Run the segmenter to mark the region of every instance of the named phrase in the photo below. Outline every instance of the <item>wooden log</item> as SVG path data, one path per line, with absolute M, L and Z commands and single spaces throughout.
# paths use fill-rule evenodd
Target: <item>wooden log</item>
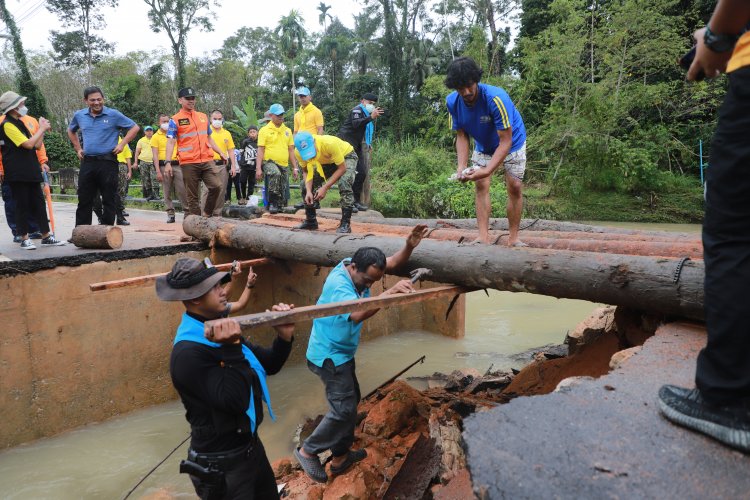
M 703 319 L 703 288 L 704 266 L 703 261 L 672 258 L 651 257 L 479 245 L 460 245 L 454 242 L 428 240 L 422 242 L 413 254 L 407 266 L 395 274 L 406 276 L 411 269 L 424 266 L 433 270 L 433 281 L 456 284 L 474 288 L 492 288 L 517 292 L 526 292 L 624 306 L 637 310 L 699 320 Z M 334 266 L 363 246 L 375 246 L 390 255 L 404 247 L 404 237 L 348 235 L 281 229 L 248 222 L 240 223 L 190 216 L 185 219 L 183 227 L 186 233 L 207 242 L 215 235 L 217 244 L 249 251 L 254 254 L 330 267 Z
M 363 299 L 337 302 L 319 305 L 304 306 L 287 311 L 272 311 L 232 317 L 236 321 L 240 324 L 242 330 L 252 329 L 263 326 L 273 326 L 299 322 L 317 318 L 382 308 L 392 306 L 404 305 L 427 300 L 445 297 L 452 297 L 472 290 L 459 286 L 439 286 L 407 294 L 383 295 Z M 204 324 L 211 329 L 215 321 L 208 321 Z
M 140 286 L 149 285 L 155 281 L 159 277 L 168 274 L 168 272 L 160 273 L 135 277 L 103 282 L 93 283 L 89 285 L 91 291 L 93 292 L 135 286 Z M 239 262 L 241 270 L 253 266 L 260 266 L 272 262 L 272 259 L 266 258 L 258 258 Z M 229 271 L 231 267 L 232 263 L 216 264 L 216 268 L 221 271 Z
M 117 249 L 121 247 L 123 242 L 123 236 L 122 229 L 118 226 L 96 225 L 79 225 L 73 229 L 70 241 L 77 247 L 91 249 Z

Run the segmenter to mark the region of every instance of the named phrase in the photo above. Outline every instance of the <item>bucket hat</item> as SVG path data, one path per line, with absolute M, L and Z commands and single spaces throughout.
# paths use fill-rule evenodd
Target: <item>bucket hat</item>
M 175 263 L 171 271 L 165 275 L 156 278 L 156 293 L 160 300 L 167 301 L 179 301 L 195 299 L 202 296 L 213 288 L 217 283 L 230 281 L 230 273 L 218 271 L 217 268 L 193 258 L 180 258 Z
M 7 91 L 0 96 L 0 113 L 4 115 L 8 113 L 10 110 L 14 109 L 28 98 L 21 96 L 15 92 L 11 91 Z

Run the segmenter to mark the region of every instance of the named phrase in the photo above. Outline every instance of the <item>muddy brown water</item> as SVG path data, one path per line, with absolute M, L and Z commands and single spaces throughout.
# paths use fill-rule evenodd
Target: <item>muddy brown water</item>
M 188 428 L 181 403 L 176 401 L 129 414 L 100 424 L 91 424 L 62 435 L 19 446 L 0 453 L 0 490 L 4 499 L 86 499 L 121 498 L 147 473 L 187 436 Z M 424 354 L 427 360 L 408 371 L 407 376 L 428 376 L 435 372 L 449 372 L 454 369 L 474 368 L 484 373 L 491 365 L 500 370 L 523 366 L 524 361 L 513 355 L 543 345 L 562 342 L 567 332 L 587 316 L 596 305 L 592 303 L 519 293 L 491 291 L 489 298 L 482 292 L 474 292 L 467 297 L 466 334 L 463 339 L 453 339 L 424 332 L 406 331 L 373 340 L 362 345 L 357 355 L 357 372 L 364 395 Z M 259 432 L 271 460 L 291 455 L 295 427 L 304 417 L 323 412 L 326 407 L 322 385 L 304 364 L 289 365 L 269 380 L 276 422 L 266 418 Z M 165 495 L 175 498 L 195 498 L 188 476 L 178 474 L 178 464 L 187 451 L 185 443 L 132 494 L 131 499 Z M 660 230 L 699 231 L 695 225 L 638 225 L 626 226 Z

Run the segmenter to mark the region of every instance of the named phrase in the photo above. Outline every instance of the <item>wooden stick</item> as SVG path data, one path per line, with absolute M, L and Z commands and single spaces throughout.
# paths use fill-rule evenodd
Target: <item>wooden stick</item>
M 473 289 L 460 286 L 440 286 L 405 294 L 383 295 L 363 299 L 300 307 L 287 311 L 269 311 L 260 313 L 238 316 L 231 318 L 239 323 L 242 330 L 246 330 L 262 326 L 272 326 L 293 323 L 323 317 L 382 308 L 388 306 L 409 304 L 426 300 L 452 296 L 456 294 L 469 292 Z M 216 321 L 207 321 L 205 325 L 210 328 Z
M 89 288 L 93 292 L 135 286 L 149 285 L 159 277 L 169 273 L 159 273 L 155 274 L 103 282 L 89 284 Z M 239 262 L 241 270 L 251 266 L 260 266 L 270 263 L 274 260 L 270 258 L 259 258 Z M 231 263 L 218 264 L 214 266 L 220 271 L 230 271 L 232 263 Z

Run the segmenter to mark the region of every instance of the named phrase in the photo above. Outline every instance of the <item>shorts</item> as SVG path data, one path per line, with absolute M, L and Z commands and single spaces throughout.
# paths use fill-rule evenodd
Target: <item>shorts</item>
M 504 171 L 513 177 L 519 180 L 522 180 L 525 173 L 526 163 L 526 144 L 525 141 L 521 148 L 514 152 L 507 155 L 503 163 L 502 167 L 498 169 L 498 173 Z M 489 162 L 492 156 L 475 150 L 472 155 L 471 160 L 471 164 L 480 168 L 485 167 Z

